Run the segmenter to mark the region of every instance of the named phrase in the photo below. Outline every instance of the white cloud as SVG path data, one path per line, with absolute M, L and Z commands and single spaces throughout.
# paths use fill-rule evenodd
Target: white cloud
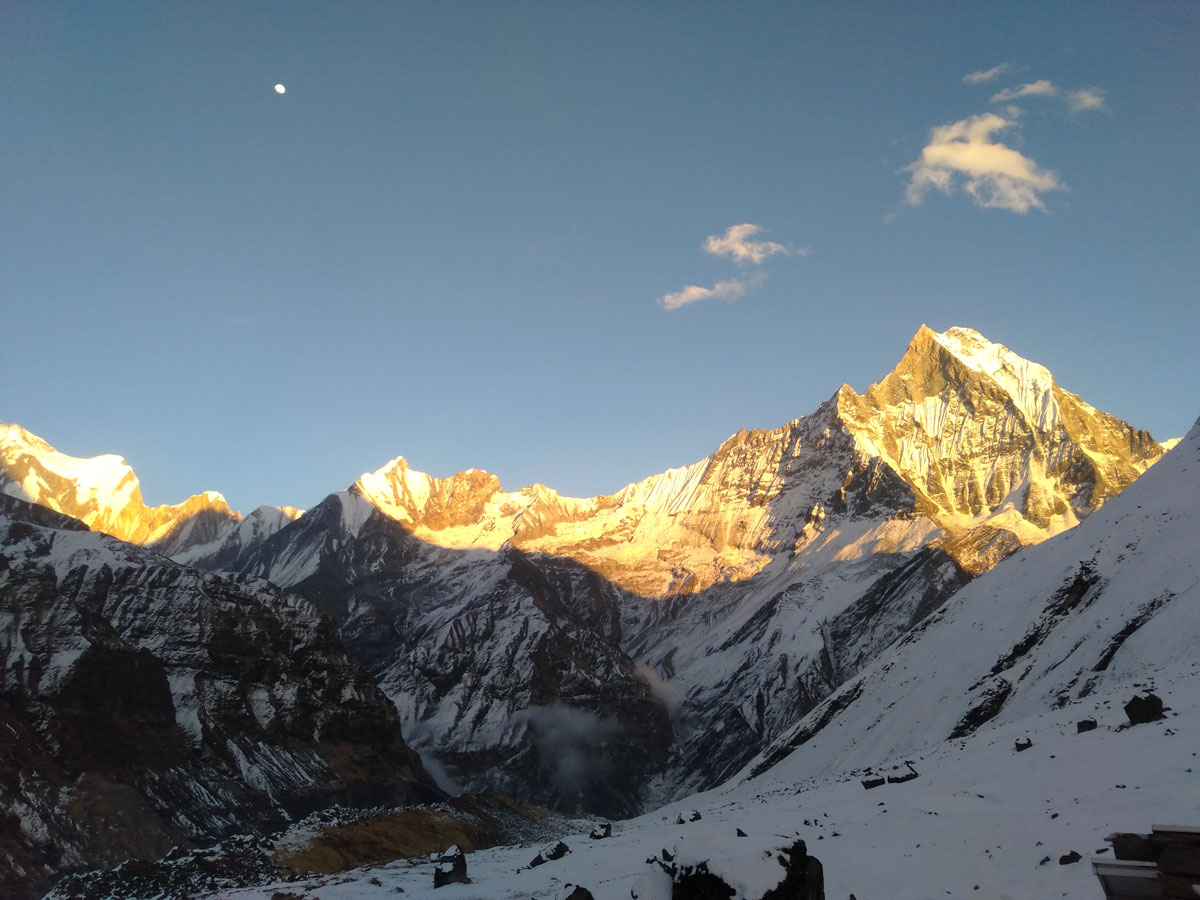
M 962 77 L 963 83 L 970 85 L 976 85 L 990 81 L 1008 72 L 1011 68 L 1011 64 L 1006 62 L 998 65 L 986 70 L 982 70 L 970 73 Z
M 1022 214 L 1032 208 L 1045 209 L 1040 196 L 1043 192 L 1066 188 L 1055 172 L 1041 169 L 1035 161 L 1002 143 L 992 140 L 993 134 L 1013 126 L 1016 122 L 991 112 L 933 128 L 919 160 L 905 169 L 913 174 L 904 196 L 911 206 L 919 205 L 931 188 L 950 195 L 959 184 L 980 207 L 1005 209 Z
M 1067 102 L 1072 112 L 1099 110 L 1106 110 L 1105 93 L 1102 89 L 1091 87 L 1085 87 L 1070 92 L 1067 96 Z
M 807 249 L 793 249 L 772 241 L 753 241 L 748 239 L 764 230 L 759 226 L 747 223 L 728 227 L 723 236 L 709 235 L 703 246 L 705 252 L 717 256 L 727 256 L 740 263 L 760 264 L 772 255 L 780 254 L 792 256 L 809 254 Z
M 812 252 L 807 248 L 794 248 L 776 242 L 750 240 L 765 230 L 760 226 L 748 223 L 728 227 L 723 235 L 709 235 L 701 247 L 709 255 L 729 257 L 740 265 L 760 265 L 773 255 L 806 256 Z M 714 298 L 729 301 L 736 300 L 758 289 L 765 280 L 765 274 L 759 272 L 747 278 L 736 278 L 718 282 L 711 287 L 688 285 L 679 291 L 661 296 L 658 301 L 664 309 L 673 310 L 689 304 Z
M 1034 82 L 1023 84 L 1018 87 L 1005 89 L 992 96 L 991 102 L 995 103 L 1008 101 L 1024 97 L 1058 97 L 1059 89 L 1049 80 L 1042 79 Z
M 729 301 L 737 300 L 759 286 L 761 279 L 731 279 L 717 283 L 711 288 L 689 285 L 677 292 L 668 294 L 660 298 L 658 303 L 668 310 L 673 310 L 692 303 L 713 298 Z

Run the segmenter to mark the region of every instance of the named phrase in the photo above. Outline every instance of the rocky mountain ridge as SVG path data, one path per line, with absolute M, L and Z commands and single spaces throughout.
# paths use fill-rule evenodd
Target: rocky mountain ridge
M 293 507 L 260 506 L 247 517 L 231 510 L 222 494 L 207 490 L 175 505 L 145 506 L 137 476 L 122 457 L 112 454 L 80 459 L 60 452 L 19 425 L 0 423 L 0 493 L 30 501 L 78 520 L 93 529 L 131 543 L 146 546 L 184 563 L 203 558 L 214 569 L 245 543 L 256 542 L 298 517 L 303 512 Z
M 220 577 L 187 568 L 158 555 L 85 528 L 79 521 L 0 494 L 0 819 L 0 893 L 16 898 L 40 894 L 59 873 L 162 856 L 173 847 L 194 847 L 247 831 L 268 830 L 331 804 L 396 803 L 441 796 L 403 740 L 395 711 L 308 603 L 248 575 Z
M 441 480 L 413 470 L 402 457 L 361 478 L 354 487 L 380 511 L 408 527 L 414 535 L 442 547 L 500 549 L 506 542 L 528 551 L 578 560 L 626 589 L 652 598 L 699 591 L 718 583 L 751 578 L 786 547 L 797 553 L 819 532 L 828 507 L 842 507 L 857 478 L 867 479 L 872 497 L 887 494 L 919 524 L 909 529 L 895 523 L 867 540 L 908 549 L 936 540 L 971 572 L 985 571 L 1007 550 L 1034 544 L 1075 524 L 1161 457 L 1164 448 L 1145 433 L 1098 411 L 1055 384 L 1049 372 L 966 328 L 938 334 L 923 326 L 895 370 L 861 396 L 845 384 L 816 413 L 772 431 L 740 431 L 704 460 L 633 483 L 614 495 L 584 499 L 565 498 L 541 484 L 506 494 L 494 475 L 474 469 Z M 829 449 L 844 456 L 839 487 L 815 482 L 808 458 Z

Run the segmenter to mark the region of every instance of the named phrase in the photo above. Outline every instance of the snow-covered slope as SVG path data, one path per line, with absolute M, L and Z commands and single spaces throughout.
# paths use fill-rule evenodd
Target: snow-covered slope
M 565 884 L 583 885 L 598 900 L 669 897 L 648 858 L 709 859 L 740 888 L 733 900 L 757 900 L 762 885 L 781 874 L 773 849 L 799 836 L 824 867 L 825 897 L 864 900 L 928 900 L 935 897 L 975 897 L 999 900 L 1058 897 L 1088 900 L 1101 894 L 1087 857 L 1112 853 L 1104 838 L 1113 831 L 1145 831 L 1154 823 L 1195 824 L 1200 807 L 1200 616 L 1200 421 L 1163 461 L 1077 528 L 1008 559 L 974 581 L 806 719 L 778 747 L 725 786 L 615 825 L 612 838 L 590 841 L 585 832 L 563 835 L 572 852 L 557 861 L 530 868 L 536 846 L 504 847 L 468 855 L 468 874 L 476 884 L 433 889 L 432 862 L 410 861 L 301 882 L 228 892 L 230 900 L 264 900 L 281 888 L 335 900 L 370 900 L 396 895 L 467 899 L 483 884 L 495 900 L 566 895 Z M 1151 690 L 1166 702 L 1164 719 L 1130 727 L 1123 704 Z M 864 790 L 865 778 L 911 773 L 915 778 Z M 698 821 L 676 824 L 689 808 L 701 813 Z M 1078 729 L 1084 719 L 1095 720 L 1094 730 Z
M 271 827 L 334 802 L 360 804 L 394 802 L 437 795 L 429 779 L 402 740 L 396 713 L 309 604 L 249 575 L 221 577 L 186 568 L 151 552 L 86 529 L 79 521 L 0 494 L 0 896 L 27 898 L 61 872 L 158 856 L 175 846 L 193 846 L 231 834 Z
M 941 898 L 992 900 L 1097 900 L 1104 895 L 1088 858 L 1113 859 L 1104 837 L 1116 831 L 1148 831 L 1151 823 L 1196 823 L 1196 746 L 1200 745 L 1200 710 L 1195 691 L 1163 683 L 1161 688 L 1177 714 L 1165 721 L 1117 732 L 1126 691 L 1095 695 L 1106 712 L 1097 731 L 1076 735 L 1072 710 L 1057 710 L 1031 722 L 1000 728 L 911 757 L 919 776 L 910 782 L 865 791 L 857 774 L 848 772 L 808 778 L 780 772 L 735 788 L 711 791 L 631 820 L 614 823 L 612 838 L 590 841 L 586 824 L 561 836 L 572 852 L 556 861 L 530 869 L 538 844 L 499 847 L 466 855 L 470 884 L 433 888 L 434 862 L 409 860 L 308 879 L 204 895 L 196 900 L 271 900 L 279 891 L 329 900 L 388 900 L 397 896 L 419 900 L 521 900 L 566 897 L 565 884 L 583 885 L 598 900 L 628 900 L 637 888 L 640 900 L 668 900 L 670 893 L 654 893 L 655 865 L 647 861 L 666 850 L 678 859 L 713 859 L 735 885 L 760 885 L 781 872 L 772 850 L 799 837 L 822 865 L 826 900 L 935 900 Z M 1014 749 L 1015 738 L 1031 733 L 1034 747 L 1018 754 Z M 694 809 L 702 815 L 700 821 L 676 825 L 680 813 Z M 757 900 L 758 894 L 738 892 L 729 900 Z M 1059 863 L 1073 851 L 1082 857 L 1077 863 Z
M 873 764 L 883 758 L 915 752 L 933 740 L 968 735 L 986 721 L 997 725 L 1023 721 L 1065 706 L 1083 718 L 1098 710 L 1093 695 L 1105 688 L 1145 684 L 1164 678 L 1196 688 L 1200 664 L 1200 423 L 1156 466 L 1078 528 L 1009 559 L 970 584 L 807 717 L 764 758 L 770 764 L 794 749 L 785 766 L 808 773 Z

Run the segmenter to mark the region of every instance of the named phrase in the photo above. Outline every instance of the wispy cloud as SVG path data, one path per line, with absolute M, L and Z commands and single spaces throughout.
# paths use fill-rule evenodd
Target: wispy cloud
M 688 285 L 678 292 L 666 294 L 658 300 L 660 305 L 670 311 L 692 303 L 709 299 L 717 299 L 732 301 L 741 298 L 761 285 L 762 280 L 761 276 L 754 279 L 732 279 L 719 282 L 710 288 L 694 285 Z
M 760 264 L 772 255 L 781 254 L 790 256 L 807 255 L 809 251 L 805 248 L 790 248 L 774 241 L 754 241 L 749 239 L 763 231 L 761 226 L 746 223 L 730 226 L 722 236 L 712 235 L 708 236 L 703 246 L 705 252 L 715 256 L 727 256 L 740 263 Z
M 911 206 L 920 205 L 931 188 L 948 195 L 959 188 L 965 191 L 979 207 L 1004 209 L 1023 214 L 1032 208 L 1045 209 L 1040 195 L 1047 191 L 1065 189 L 1064 185 L 1055 172 L 1042 169 L 1030 158 L 993 138 L 994 134 L 1015 126 L 1015 121 L 990 112 L 932 129 L 929 142 L 922 150 L 920 159 L 904 170 L 913 173 L 904 197 Z
M 1068 105 L 1072 112 L 1106 110 L 1105 92 L 1101 89 L 1093 87 L 1084 87 L 1068 93 L 1066 98 Z
M 1059 97 L 1059 89 L 1049 80 L 1042 79 L 1034 82 L 1024 84 L 1014 88 L 1005 89 L 991 96 L 991 102 L 996 103 L 1009 101 L 1025 97 Z
M 701 247 L 710 255 L 728 257 L 742 267 L 750 265 L 759 266 L 773 255 L 796 256 L 808 256 L 811 249 L 791 247 L 774 241 L 751 240 L 765 230 L 759 225 L 744 223 L 728 227 L 723 235 L 709 235 Z M 711 287 L 687 285 L 682 290 L 664 295 L 658 299 L 658 304 L 669 311 L 693 303 L 710 299 L 734 301 L 758 289 L 766 279 L 765 273 L 759 272 L 750 276 L 719 281 Z
M 1011 63 L 1005 62 L 993 67 L 989 69 L 972 72 L 962 77 L 963 83 L 970 85 L 976 85 L 994 80 L 996 78 L 1007 73 L 1012 68 Z

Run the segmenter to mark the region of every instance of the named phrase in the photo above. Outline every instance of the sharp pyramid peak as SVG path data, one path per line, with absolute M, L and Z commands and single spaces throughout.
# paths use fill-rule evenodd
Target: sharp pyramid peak
M 983 334 L 969 327 L 956 326 L 939 333 L 923 324 L 911 342 L 905 356 L 885 382 L 896 376 L 906 377 L 920 372 L 929 373 L 938 372 L 935 384 L 948 375 L 948 371 L 936 362 L 939 356 L 944 360 L 951 359 L 961 366 L 958 372 L 982 378 L 1011 398 L 1014 405 L 1030 423 L 1043 430 L 1052 426 L 1057 420 L 1056 384 L 1050 371 L 1042 365 L 1022 357 L 1002 344 L 988 340 Z
M 977 331 L 964 327 L 952 327 L 941 333 L 931 332 L 933 339 L 970 368 L 991 378 L 1003 387 L 1010 390 L 1014 378 L 1033 383 L 1041 390 L 1048 390 L 1054 381 L 1051 373 L 1044 366 L 1021 357 L 1002 344 L 990 341 Z

